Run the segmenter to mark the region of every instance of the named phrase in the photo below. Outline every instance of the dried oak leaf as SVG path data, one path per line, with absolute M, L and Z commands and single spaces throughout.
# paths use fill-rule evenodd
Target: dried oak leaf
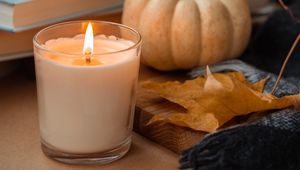
M 219 73 L 209 74 L 205 77 L 199 77 L 193 80 L 188 80 L 183 83 L 175 81 L 171 82 L 159 83 L 147 81 L 142 84 L 142 87 L 172 102 L 180 105 L 186 109 L 187 113 L 177 113 L 169 115 L 156 115 L 148 122 L 151 123 L 158 121 L 165 121 L 169 123 L 184 127 L 187 127 L 199 131 L 212 132 L 218 129 L 222 125 L 231 119 L 236 116 L 249 114 L 250 113 L 284 108 L 292 106 L 295 107 L 299 104 L 300 98 L 300 94 L 278 98 L 270 94 L 266 94 L 262 93 L 263 88 L 266 81 L 262 80 L 254 84 L 249 83 L 241 73 L 237 72 L 233 72 L 229 73 Z

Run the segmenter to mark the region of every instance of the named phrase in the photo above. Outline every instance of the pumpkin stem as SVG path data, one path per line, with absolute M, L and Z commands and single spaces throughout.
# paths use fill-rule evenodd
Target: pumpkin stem
M 289 59 L 290 59 L 291 56 L 296 47 L 300 40 L 300 33 L 299 33 L 290 50 L 289 51 L 289 52 L 283 64 L 283 66 L 282 66 L 279 74 L 275 84 L 273 87 L 272 92 L 271 90 L 271 94 L 274 94 L 276 91 L 276 89 L 278 85 L 284 71 Z

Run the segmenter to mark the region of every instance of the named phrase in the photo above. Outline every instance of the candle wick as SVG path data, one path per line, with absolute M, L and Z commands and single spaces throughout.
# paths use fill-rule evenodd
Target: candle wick
M 86 64 L 90 64 L 91 62 L 91 49 L 89 48 L 88 47 L 85 51 L 85 56 Z

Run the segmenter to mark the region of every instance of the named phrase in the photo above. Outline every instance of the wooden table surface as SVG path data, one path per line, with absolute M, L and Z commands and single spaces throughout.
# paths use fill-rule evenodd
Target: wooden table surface
M 178 166 L 178 156 L 174 153 L 150 141 L 139 135 L 134 133 L 133 138 L 133 145 L 128 154 L 122 159 L 107 165 L 86 166 L 68 165 L 48 159 L 42 152 L 40 147 L 40 143 L 38 123 L 37 100 L 36 93 L 36 83 L 34 79 L 28 75 L 27 71 L 21 68 L 10 75 L 0 79 L 0 170 L 69 170 L 102 169 L 113 170 L 117 169 L 144 170 L 160 170 L 176 169 Z M 152 76 L 153 72 L 143 67 L 141 68 L 141 79 Z

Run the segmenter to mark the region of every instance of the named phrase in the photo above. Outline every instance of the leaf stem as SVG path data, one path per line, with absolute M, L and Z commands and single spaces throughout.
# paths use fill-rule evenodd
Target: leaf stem
M 271 94 L 274 94 L 276 91 L 278 85 L 282 76 L 286 66 L 292 54 L 300 40 L 300 33 L 298 33 L 298 35 L 291 48 L 289 51 L 289 52 L 283 64 L 283 66 L 282 66 L 279 74 L 271 92 Z

